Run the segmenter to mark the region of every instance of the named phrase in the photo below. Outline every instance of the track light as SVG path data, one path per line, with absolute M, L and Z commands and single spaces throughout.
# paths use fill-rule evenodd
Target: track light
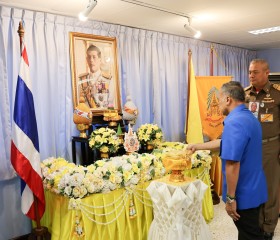
M 200 38 L 201 34 L 201 32 L 195 29 L 191 26 L 191 18 L 186 18 L 188 19 L 188 23 L 184 25 L 184 28 L 195 38 Z
M 82 21 L 86 21 L 88 17 L 88 16 L 93 9 L 97 4 L 97 0 L 89 0 L 89 2 L 85 10 L 80 13 L 79 15 L 79 19 Z

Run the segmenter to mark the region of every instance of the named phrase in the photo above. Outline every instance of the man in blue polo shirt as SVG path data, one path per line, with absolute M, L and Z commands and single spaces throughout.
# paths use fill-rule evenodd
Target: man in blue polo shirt
M 214 149 L 220 147 L 220 153 L 222 161 L 223 183 L 223 200 L 226 204 L 226 210 L 229 216 L 233 219 L 238 231 L 238 240 L 263 240 L 264 238 L 262 231 L 259 225 L 259 216 L 260 206 L 267 201 L 267 188 L 266 181 L 262 165 L 262 130 L 259 122 L 244 104 L 245 100 L 245 94 L 243 89 L 239 82 L 232 81 L 222 85 L 220 90 L 219 103 L 219 108 L 226 117 L 224 121 L 224 129 L 222 135 L 222 139 L 200 144 L 191 144 L 187 147 L 192 150 L 207 149 Z

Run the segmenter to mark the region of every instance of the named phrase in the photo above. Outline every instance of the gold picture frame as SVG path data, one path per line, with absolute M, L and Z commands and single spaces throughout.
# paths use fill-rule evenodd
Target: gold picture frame
M 70 47 L 71 67 L 72 81 L 73 103 L 74 109 L 78 106 L 80 102 L 85 102 L 90 108 L 94 116 L 97 115 L 103 115 L 104 111 L 113 108 L 121 112 L 120 91 L 117 58 L 117 53 L 116 38 L 74 32 L 70 32 Z

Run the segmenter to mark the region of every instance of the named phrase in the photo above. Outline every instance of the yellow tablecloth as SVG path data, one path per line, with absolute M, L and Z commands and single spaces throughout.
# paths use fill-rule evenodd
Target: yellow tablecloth
M 210 175 L 211 179 L 214 184 L 214 189 L 219 196 L 222 194 L 222 165 L 221 160 L 219 156 L 219 153 L 215 152 L 212 155 L 212 162 L 211 166 Z
M 94 210 L 87 208 L 90 211 L 92 211 L 96 214 L 109 214 L 102 216 L 95 216 L 84 211 L 74 210 L 69 210 L 68 207 L 70 199 L 47 191 L 45 192 L 46 204 L 46 210 L 41 222 L 42 225 L 48 228 L 53 240 L 86 239 L 90 240 L 94 239 L 99 240 L 105 239 L 112 240 L 121 240 L 125 239 L 130 240 L 147 239 L 148 231 L 153 218 L 152 205 L 149 195 L 147 191 L 137 190 L 137 194 L 133 194 L 133 199 L 136 216 L 132 220 L 130 217 L 130 203 L 129 196 L 125 204 L 122 212 L 122 202 L 118 208 L 119 202 L 114 202 L 127 190 L 123 189 L 119 189 L 108 193 L 100 194 L 92 194 L 91 196 L 81 199 L 81 201 L 84 205 L 97 206 L 106 206 L 106 208 L 102 207 Z M 136 187 L 140 189 L 146 189 L 150 182 L 147 182 Z M 83 233 L 78 238 L 77 231 L 77 224 L 81 228 Z M 113 221 L 116 217 L 118 218 L 114 221 Z M 105 224 L 110 222 L 110 224 Z

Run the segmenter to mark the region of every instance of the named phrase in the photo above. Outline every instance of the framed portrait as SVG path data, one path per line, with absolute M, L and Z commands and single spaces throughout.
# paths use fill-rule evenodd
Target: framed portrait
M 90 108 L 94 116 L 95 115 L 103 115 L 105 110 L 114 108 L 121 112 L 119 79 L 117 59 L 117 55 L 116 38 L 108 37 L 72 32 L 70 32 L 70 47 L 71 67 L 72 81 L 73 101 L 74 109 L 82 102 L 86 103 Z

